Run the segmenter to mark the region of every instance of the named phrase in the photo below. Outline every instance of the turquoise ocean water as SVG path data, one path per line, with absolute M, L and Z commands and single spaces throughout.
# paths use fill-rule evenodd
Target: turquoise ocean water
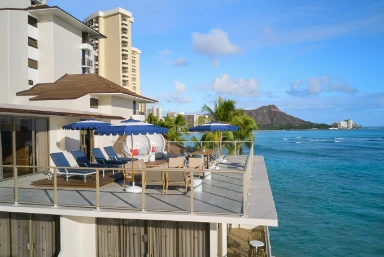
M 255 155 L 264 155 L 273 195 L 278 215 L 279 227 L 270 229 L 273 256 L 279 257 L 302 256 L 360 256 L 369 257 L 384 256 L 384 129 L 344 130 L 279 131 L 265 131 L 255 132 L 255 140 L 254 149 Z

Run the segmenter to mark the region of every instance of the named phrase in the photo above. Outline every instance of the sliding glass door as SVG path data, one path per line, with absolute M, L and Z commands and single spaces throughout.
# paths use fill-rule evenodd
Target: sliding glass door
M 8 117 L 0 117 L 0 163 L 4 165 L 12 165 L 14 164 L 22 166 L 49 166 L 48 124 L 48 118 Z M 0 167 L 0 179 L 4 179 L 13 177 L 13 168 Z M 41 171 L 43 169 L 38 169 L 26 167 L 18 167 L 18 175 L 26 175 L 37 171 Z

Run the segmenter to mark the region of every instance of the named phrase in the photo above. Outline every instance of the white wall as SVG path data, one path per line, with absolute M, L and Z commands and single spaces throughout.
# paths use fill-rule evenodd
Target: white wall
M 63 130 L 62 127 L 63 125 L 75 122 L 79 120 L 78 118 L 70 118 L 66 117 L 52 116 L 49 121 L 50 125 L 49 138 L 50 146 L 49 144 L 50 149 L 50 153 L 59 152 L 63 152 L 72 166 L 78 165 L 77 164 L 73 157 L 70 153 L 70 151 L 80 149 L 80 132 L 76 130 Z M 50 158 L 50 165 L 55 166 L 54 162 Z
M 87 257 L 96 257 L 96 218 L 86 217 L 62 216 L 60 218 L 60 227 L 61 247 L 61 251 L 58 257 L 72 257 L 76 256 Z
M 0 8 L 25 8 L 29 6 L 31 2 L 29 1 L 31 0 L 1 0 L 0 3 Z
M 0 80 L 1 86 L 0 103 L 13 103 L 16 97 L 16 92 L 28 89 L 28 30 L 28 14 L 26 11 L 14 10 L 0 10 L 0 35 L 2 35 L 0 39 Z M 8 4 L 1 1 L 1 4 Z
M 55 81 L 67 73 L 70 74 L 81 74 L 81 55 L 82 31 L 78 30 L 59 18 L 51 15 L 49 16 L 39 17 L 38 29 L 39 41 L 39 83 L 46 83 L 53 82 Z
M 125 118 L 126 119 L 133 115 L 133 101 L 122 98 L 116 97 L 112 97 L 111 103 L 112 107 L 111 110 L 111 114 L 115 115 L 116 116 L 121 116 Z M 138 102 L 137 104 L 137 109 L 138 107 Z

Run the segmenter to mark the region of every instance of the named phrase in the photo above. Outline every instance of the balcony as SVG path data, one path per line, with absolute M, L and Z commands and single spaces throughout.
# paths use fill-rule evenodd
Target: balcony
M 88 67 L 92 68 L 93 66 L 93 61 L 87 58 L 83 58 L 82 60 L 81 58 L 81 66 L 84 67 Z
M 94 49 L 92 45 L 89 43 L 82 43 L 81 46 L 82 51 L 83 50 L 92 51 Z

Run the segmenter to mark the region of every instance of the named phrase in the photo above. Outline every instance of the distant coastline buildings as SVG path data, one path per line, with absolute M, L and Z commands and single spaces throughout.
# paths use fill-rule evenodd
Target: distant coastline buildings
M 346 119 L 348 120 L 343 120 L 338 122 L 334 122 L 331 127 L 331 129 L 357 129 L 361 128 L 361 126 L 356 124 L 357 123 L 353 123 L 352 119 Z
M 152 114 L 156 117 L 158 118 L 156 119 L 160 119 L 164 118 L 162 116 L 162 109 L 154 106 L 150 108 L 147 111 L 147 115 Z

